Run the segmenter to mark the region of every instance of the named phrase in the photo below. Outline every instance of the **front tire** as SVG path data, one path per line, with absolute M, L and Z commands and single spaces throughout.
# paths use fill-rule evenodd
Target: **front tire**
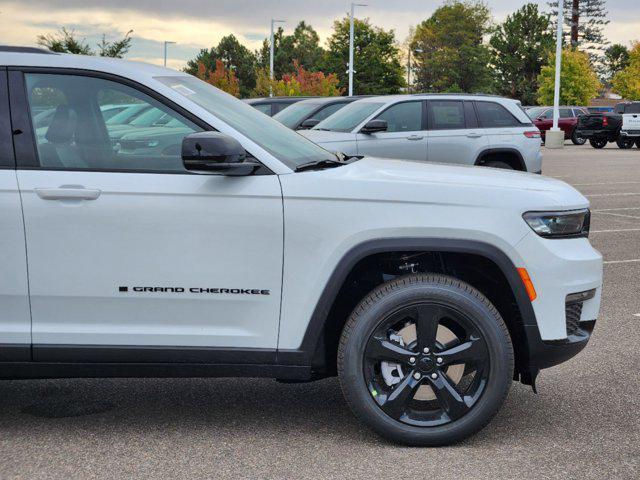
M 605 139 L 590 139 L 589 142 L 592 147 L 596 149 L 601 149 L 605 147 L 607 145 L 608 141 Z
M 638 148 L 640 148 L 640 139 L 637 139 L 635 143 Z
M 494 160 L 495 161 L 489 161 L 483 164 L 483 166 L 492 168 L 505 169 L 509 169 L 513 170 L 513 167 L 507 163 L 506 162 Z
M 627 139 L 619 138 L 616 142 L 617 146 L 621 149 L 629 149 L 633 147 L 634 145 L 634 140 L 632 139 Z
M 576 128 L 574 130 L 571 136 L 571 140 L 574 145 L 583 145 L 586 143 L 586 139 L 579 136 Z
M 513 376 L 514 354 L 508 330 L 499 313 L 484 295 L 470 285 L 451 277 L 437 274 L 413 274 L 394 279 L 377 287 L 358 304 L 343 329 L 338 351 L 338 373 L 341 387 L 347 403 L 358 418 L 381 435 L 398 443 L 417 446 L 440 446 L 458 442 L 482 429 L 500 409 L 508 393 Z

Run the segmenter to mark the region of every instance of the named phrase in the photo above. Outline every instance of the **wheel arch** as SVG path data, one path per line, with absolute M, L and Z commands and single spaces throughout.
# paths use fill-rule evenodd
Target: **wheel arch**
M 299 349 L 289 350 L 278 349 L 277 363 L 283 365 L 311 365 L 318 377 L 333 375 L 332 364 L 335 359 L 327 354 L 329 350 L 327 340 L 337 333 L 338 338 L 345 318 L 336 318 L 332 315 L 342 290 L 349 278 L 363 262 L 380 255 L 391 253 L 410 253 L 456 255 L 470 255 L 494 265 L 499 270 L 508 286 L 516 307 L 518 319 L 504 318 L 510 330 L 514 347 L 518 349 L 516 367 L 521 375 L 526 375 L 529 358 L 527 332 L 532 328 L 537 330 L 535 314 L 527 293 L 514 264 L 502 250 L 485 242 L 470 240 L 438 238 L 387 238 L 367 241 L 353 247 L 341 258 L 327 282 L 313 312 Z M 356 304 L 368 291 L 354 300 Z
M 491 160 L 496 160 L 505 162 L 512 166 L 514 170 L 527 171 L 526 164 L 522 155 L 517 149 L 511 148 L 487 148 L 480 152 L 474 164 L 475 166 L 480 166 Z

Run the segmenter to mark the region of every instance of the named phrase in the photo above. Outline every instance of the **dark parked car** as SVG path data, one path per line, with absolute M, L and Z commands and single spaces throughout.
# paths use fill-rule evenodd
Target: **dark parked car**
M 313 127 L 323 120 L 339 110 L 346 105 L 364 96 L 347 96 L 345 97 L 330 97 L 310 98 L 299 102 L 274 115 L 274 119 L 279 121 L 286 126 L 294 130 L 305 130 Z
M 298 102 L 312 97 L 297 96 L 295 97 L 268 97 L 245 99 L 243 101 L 249 104 L 258 110 L 270 116 L 273 116 L 291 105 Z
M 620 133 L 623 122 L 623 115 L 629 103 L 621 103 L 615 106 L 614 112 L 593 113 L 579 117 L 577 131 L 579 136 L 588 140 L 592 147 L 599 149 L 604 147 L 610 142 L 616 142 L 619 148 L 625 149 L 632 148 L 636 140 L 632 138 L 621 137 Z
M 565 140 L 570 139 L 576 145 L 582 145 L 587 141 L 576 133 L 576 129 L 579 116 L 590 114 L 587 109 L 582 107 L 563 106 L 559 108 L 559 118 L 558 125 L 560 129 L 564 131 Z M 553 107 L 541 107 L 528 108 L 526 112 L 536 126 L 540 130 L 542 139 L 544 141 L 546 133 L 553 125 Z

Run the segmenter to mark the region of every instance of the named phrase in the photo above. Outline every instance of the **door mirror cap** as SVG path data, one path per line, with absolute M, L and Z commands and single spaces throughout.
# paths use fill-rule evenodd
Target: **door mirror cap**
M 298 128 L 299 130 L 303 130 L 310 129 L 314 127 L 321 122 L 320 121 L 320 120 L 314 118 L 310 118 L 303 121 Z
M 246 161 L 246 152 L 242 146 L 235 138 L 219 132 L 207 131 L 189 134 L 182 140 L 182 159 L 185 169 L 197 173 L 216 173 L 233 176 L 250 175 L 261 164 Z
M 376 119 L 375 120 L 371 120 L 365 124 L 363 128 L 361 129 L 361 133 L 368 134 L 379 132 L 387 131 L 388 127 L 387 120 Z

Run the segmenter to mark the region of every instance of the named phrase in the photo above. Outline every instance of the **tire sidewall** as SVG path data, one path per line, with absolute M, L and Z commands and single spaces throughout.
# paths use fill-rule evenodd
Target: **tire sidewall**
M 500 327 L 501 319 L 495 310 L 470 292 L 449 284 L 416 283 L 390 291 L 373 303 L 361 314 L 347 341 L 342 370 L 341 380 L 356 414 L 375 430 L 397 442 L 419 445 L 440 445 L 452 443 L 466 437 L 480 429 L 491 419 L 503 402 L 510 385 L 513 374 L 513 350 L 505 328 Z M 386 415 L 374 400 L 365 383 L 363 365 L 363 353 L 371 333 L 387 315 L 398 308 L 427 300 L 454 308 L 470 318 L 485 339 L 490 359 L 489 379 L 481 396 L 469 412 L 456 421 L 438 427 L 416 427 L 397 421 Z

